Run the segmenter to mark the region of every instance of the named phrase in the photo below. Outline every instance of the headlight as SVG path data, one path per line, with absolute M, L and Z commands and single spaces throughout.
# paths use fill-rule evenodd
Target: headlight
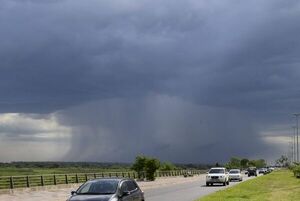
M 206 176 L 206 178 L 210 178 L 210 176 Z

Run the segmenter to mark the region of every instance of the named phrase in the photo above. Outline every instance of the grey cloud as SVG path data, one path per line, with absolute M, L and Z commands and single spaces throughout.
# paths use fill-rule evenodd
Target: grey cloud
M 219 4 L 214 1 L 208 3 L 200 1 L 175 2 L 163 1 L 155 2 L 144 1 L 132 3 L 125 0 L 121 7 L 107 1 L 92 1 L 87 4 L 80 1 L 54 1 L 50 5 L 31 1 L 8 3 L 4 0 L 0 24 L 3 29 L 0 35 L 4 42 L 1 49 L 1 90 L 4 95 L 1 101 L 2 111 L 21 111 L 48 112 L 86 101 L 107 98 L 130 96 L 142 96 L 147 92 L 152 91 L 182 96 L 188 96 L 201 104 L 207 104 L 231 106 L 238 105 L 248 107 L 239 99 L 248 98 L 247 93 L 254 99 L 250 104 L 260 99 L 260 93 L 269 92 L 275 88 L 283 93 L 288 89 L 289 93 L 298 95 L 296 88 L 287 88 L 300 83 L 296 77 L 300 74 L 296 67 L 298 63 L 299 41 L 297 36 L 299 31 L 298 19 L 299 15 L 293 10 L 300 5 L 292 0 L 289 4 L 278 1 L 272 3 L 238 3 L 231 1 Z M 228 99 L 234 95 L 237 101 Z
M 255 157 L 258 153 L 268 157 L 270 156 L 271 147 L 262 142 L 262 138 L 257 130 L 255 124 L 250 123 L 252 119 L 243 112 L 197 105 L 177 98 L 163 95 L 151 94 L 142 99 L 110 99 L 98 102 L 92 102 L 66 110 L 58 115 L 61 123 L 71 127 L 73 132 L 72 139 L 72 148 L 66 156 L 69 160 L 126 161 L 131 161 L 138 154 L 143 154 L 155 156 L 165 160 L 169 160 L 177 162 L 201 162 L 205 161 L 210 162 L 224 161 L 233 155 L 237 154 L 242 157 Z

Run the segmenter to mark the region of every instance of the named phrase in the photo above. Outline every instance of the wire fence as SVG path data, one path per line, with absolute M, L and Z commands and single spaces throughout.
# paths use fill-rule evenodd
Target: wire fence
M 82 173 L 62 174 L 58 174 L 36 175 L 14 176 L 4 176 L 0 177 L 0 189 L 5 189 L 26 188 L 51 185 L 68 184 L 83 183 L 91 179 L 100 178 L 112 177 L 133 178 L 131 179 L 145 178 L 146 176 L 145 172 L 139 173 L 132 171 L 127 172 L 112 172 L 90 173 Z M 206 171 L 200 170 L 175 170 L 173 171 L 158 171 L 155 173 L 155 177 L 162 177 L 183 176 L 189 176 L 198 175 Z

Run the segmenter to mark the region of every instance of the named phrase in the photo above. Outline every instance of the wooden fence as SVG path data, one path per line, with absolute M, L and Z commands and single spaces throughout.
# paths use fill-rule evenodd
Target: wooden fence
M 58 174 L 36 175 L 14 176 L 6 176 L 0 177 L 0 189 L 6 189 L 25 188 L 41 186 L 52 185 L 66 184 L 79 183 L 83 183 L 91 179 L 97 178 L 110 177 L 121 177 L 137 179 L 138 175 L 136 172 L 102 172 L 100 173 L 88 173 L 66 174 Z M 159 171 L 155 173 L 155 177 L 163 177 L 180 176 L 188 174 L 195 175 L 201 174 L 206 171 L 196 170 L 177 170 L 175 171 Z M 141 177 L 145 178 L 145 173 L 143 172 Z

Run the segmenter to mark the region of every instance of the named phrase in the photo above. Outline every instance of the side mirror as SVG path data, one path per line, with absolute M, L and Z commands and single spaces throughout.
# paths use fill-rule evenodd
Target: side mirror
M 130 193 L 129 191 L 124 191 L 122 192 L 121 193 L 121 197 L 123 197 L 131 194 Z
M 71 195 L 77 194 L 76 193 L 76 191 L 71 191 Z

